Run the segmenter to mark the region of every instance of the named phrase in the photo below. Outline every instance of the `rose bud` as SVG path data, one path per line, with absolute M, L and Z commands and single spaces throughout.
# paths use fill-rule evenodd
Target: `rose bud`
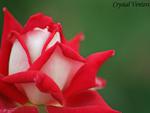
M 105 61 L 109 58 L 114 55 L 114 50 L 109 50 L 101 52 L 98 52 L 88 56 L 87 58 L 82 57 L 79 52 L 80 41 L 84 38 L 82 33 L 80 33 L 71 40 L 67 41 L 62 32 L 62 27 L 60 23 L 55 23 L 52 18 L 40 13 L 31 16 L 25 25 L 21 26 L 18 22 L 10 13 L 6 8 L 3 9 L 4 15 L 4 24 L 0 52 L 0 70 L 2 82 L 16 89 L 14 91 L 9 89 L 10 88 L 2 89 L 5 93 L 3 94 L 7 97 L 12 101 L 16 103 L 20 103 L 20 106 L 25 106 L 24 104 L 28 102 L 33 105 L 45 105 L 47 108 L 47 112 L 52 113 L 88 113 L 119 113 L 119 112 L 110 108 L 105 102 L 101 96 L 97 93 L 96 89 L 100 89 L 104 87 L 106 83 L 106 81 L 100 77 L 97 77 L 98 70 Z M 18 94 L 22 95 L 19 101 L 18 98 L 19 98 Z M 13 97 L 12 99 L 11 94 Z

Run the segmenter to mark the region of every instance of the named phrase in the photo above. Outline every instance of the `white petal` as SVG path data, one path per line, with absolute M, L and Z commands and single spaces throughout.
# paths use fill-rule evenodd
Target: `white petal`
M 27 70 L 29 67 L 28 59 L 26 54 L 23 48 L 20 43 L 21 42 L 19 42 L 16 40 L 13 45 L 12 48 L 9 61 L 9 74 L 13 74 L 19 72 Z
M 62 53 L 60 48 L 59 47 L 57 48 L 56 49 L 50 58 L 44 65 L 42 68 L 42 71 L 46 73 L 48 75 L 56 82 L 60 89 L 63 89 L 70 81 L 74 75 L 83 64 L 82 62 L 76 61 L 64 56 Z
M 14 44 L 11 51 L 9 63 L 9 74 L 13 74 L 19 72 L 27 70 L 29 67 L 28 60 L 25 52 L 20 43 L 16 40 L 14 43 Z M 18 86 L 22 91 L 22 87 L 30 101 L 34 104 L 45 104 L 49 102 L 51 100 L 53 100 L 50 94 L 47 94 L 42 92 L 36 87 L 34 83 L 28 83 L 24 84 L 17 84 L 17 88 Z
M 30 54 L 32 62 L 34 62 L 41 54 L 41 52 L 43 48 L 43 46 L 48 38 L 49 38 L 50 34 L 50 33 L 47 29 L 47 28 L 44 29 L 36 28 L 34 30 L 27 33 L 25 39 L 26 44 Z
M 32 103 L 37 105 L 44 104 L 48 104 L 49 102 L 53 100 L 53 99 L 50 94 L 42 92 L 35 86 L 35 83 L 29 83 L 27 84 L 22 84 L 22 85 L 27 96 Z
M 53 44 L 54 46 L 56 42 L 61 42 L 60 35 L 59 31 L 58 33 L 57 31 L 56 33 L 50 42 L 47 47 L 47 49 L 53 46 Z
M 29 32 L 23 37 L 25 41 L 27 47 L 31 57 L 32 62 L 36 60 L 41 54 L 41 52 L 46 41 L 49 37 L 50 36 L 50 32 L 46 29 L 35 28 L 33 31 Z M 29 68 L 29 65 L 26 53 L 25 52 L 20 43 L 16 40 L 14 43 L 14 44 L 11 51 L 9 65 L 9 74 L 13 74 L 18 72 L 25 71 Z M 34 83 L 28 83 L 24 84 L 20 84 L 20 88 L 23 88 L 27 96 L 32 103 L 37 104 L 46 104 L 51 101 L 55 101 L 51 96 L 50 94 L 44 93 L 39 90 L 35 85 Z M 52 47 L 57 41 L 60 42 L 60 36 L 57 32 L 49 44 L 48 47 Z

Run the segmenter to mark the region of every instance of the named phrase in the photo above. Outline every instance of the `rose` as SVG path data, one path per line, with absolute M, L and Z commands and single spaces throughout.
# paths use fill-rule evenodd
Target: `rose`
M 2 42 L 0 52 L 0 72 L 2 75 L 1 82 L 7 86 L 7 88 L 0 91 L 4 95 L 12 101 L 17 102 L 23 105 L 24 104 L 29 101 L 33 104 L 38 105 L 42 104 L 47 106 L 47 112 L 66 113 L 101 113 L 99 112 L 108 113 L 120 113 L 117 111 L 113 110 L 107 105 L 99 94 L 95 90 L 95 88 L 103 88 L 105 84 L 105 80 L 101 78 L 96 77 L 98 70 L 103 63 L 110 57 L 114 55 L 114 51 L 110 50 L 102 52 L 98 52 L 93 54 L 86 58 L 83 58 L 79 53 L 79 43 L 83 38 L 83 34 L 81 33 L 76 36 L 71 41 L 67 41 L 63 35 L 62 30 L 61 24 L 53 22 L 52 18 L 39 13 L 32 16 L 30 18 L 23 28 L 14 18 L 6 8 L 4 8 L 4 28 L 2 38 Z M 17 105 L 13 104 L 15 107 L 11 107 L 15 110 Z

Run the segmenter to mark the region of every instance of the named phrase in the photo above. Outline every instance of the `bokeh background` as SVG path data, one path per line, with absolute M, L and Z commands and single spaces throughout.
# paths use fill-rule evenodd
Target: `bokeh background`
M 64 33 L 67 38 L 70 39 L 77 33 L 82 31 L 85 35 L 86 39 L 81 45 L 81 55 L 86 56 L 93 52 L 106 50 L 111 49 L 116 49 L 116 55 L 103 65 L 99 73 L 103 77 L 107 80 L 107 87 L 99 92 L 101 93 L 104 98 L 112 107 L 121 111 L 124 113 L 150 113 L 150 7 L 138 8 L 133 7 L 125 8 L 113 8 L 112 3 L 113 5 L 114 0 L 0 0 L 0 34 L 2 33 L 3 17 L 2 11 L 2 7 L 6 6 L 15 16 L 23 25 L 29 17 L 29 16 L 37 12 L 42 12 L 48 15 L 53 17 L 56 22 L 61 22 L 63 26 Z

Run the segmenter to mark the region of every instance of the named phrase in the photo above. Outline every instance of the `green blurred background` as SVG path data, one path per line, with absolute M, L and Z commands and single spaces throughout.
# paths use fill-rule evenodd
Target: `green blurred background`
M 107 62 L 104 65 L 99 73 L 99 75 L 103 76 L 108 82 L 107 87 L 100 92 L 105 99 L 112 107 L 121 111 L 124 113 L 150 113 L 150 63 L 150 7 L 138 8 L 133 7 L 116 9 L 112 7 L 114 0 L 0 0 L 0 35 L 2 32 L 3 19 L 2 8 L 5 5 L 23 25 L 31 15 L 37 12 L 42 12 L 48 15 L 53 17 L 56 22 L 60 22 L 62 23 L 65 36 L 69 39 L 79 32 L 84 32 L 86 39 L 81 45 L 81 55 L 86 56 L 93 52 L 106 50 L 111 49 L 116 49 L 116 55 Z

